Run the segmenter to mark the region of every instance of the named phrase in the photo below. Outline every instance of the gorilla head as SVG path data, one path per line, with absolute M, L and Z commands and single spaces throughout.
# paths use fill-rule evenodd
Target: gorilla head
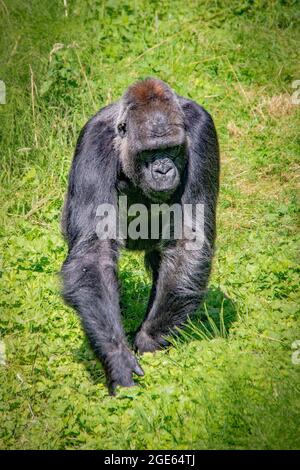
M 117 122 L 117 144 L 119 148 L 122 167 L 125 175 L 151 199 L 164 199 L 168 197 L 175 191 L 179 184 L 186 160 L 186 136 L 182 111 L 175 94 L 168 85 L 158 79 L 148 79 L 137 83 L 128 88 L 122 99 L 121 110 Z

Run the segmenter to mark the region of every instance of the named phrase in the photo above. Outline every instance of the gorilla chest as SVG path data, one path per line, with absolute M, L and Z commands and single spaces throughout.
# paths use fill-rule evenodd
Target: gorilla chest
M 125 182 L 118 187 L 118 211 L 119 233 L 121 233 L 126 248 L 134 250 L 151 250 L 164 239 L 164 244 L 170 240 L 174 240 L 174 223 L 172 214 L 170 214 L 170 205 L 166 203 L 160 203 L 151 201 L 137 188 L 129 182 Z

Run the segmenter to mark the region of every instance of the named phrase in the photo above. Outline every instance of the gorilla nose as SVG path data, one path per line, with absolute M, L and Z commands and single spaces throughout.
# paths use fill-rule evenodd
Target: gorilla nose
M 156 160 L 153 165 L 153 170 L 156 174 L 161 175 L 166 175 L 173 169 L 173 165 L 170 161 L 169 159 L 163 159 L 161 160 Z

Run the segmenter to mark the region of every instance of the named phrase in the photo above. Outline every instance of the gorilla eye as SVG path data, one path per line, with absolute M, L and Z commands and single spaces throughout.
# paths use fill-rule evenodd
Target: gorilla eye
M 124 136 L 126 133 L 126 123 L 119 123 L 117 127 L 118 131 L 121 136 Z

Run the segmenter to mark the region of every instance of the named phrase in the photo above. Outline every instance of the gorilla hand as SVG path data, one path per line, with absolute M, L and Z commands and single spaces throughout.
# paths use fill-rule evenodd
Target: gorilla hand
M 135 385 L 132 375 L 133 373 L 139 376 L 143 376 L 144 373 L 137 360 L 133 353 L 125 346 L 121 346 L 116 350 L 108 354 L 106 358 L 105 365 L 106 372 L 108 380 L 108 384 L 111 396 L 115 394 L 116 388 L 117 386 L 130 387 Z

